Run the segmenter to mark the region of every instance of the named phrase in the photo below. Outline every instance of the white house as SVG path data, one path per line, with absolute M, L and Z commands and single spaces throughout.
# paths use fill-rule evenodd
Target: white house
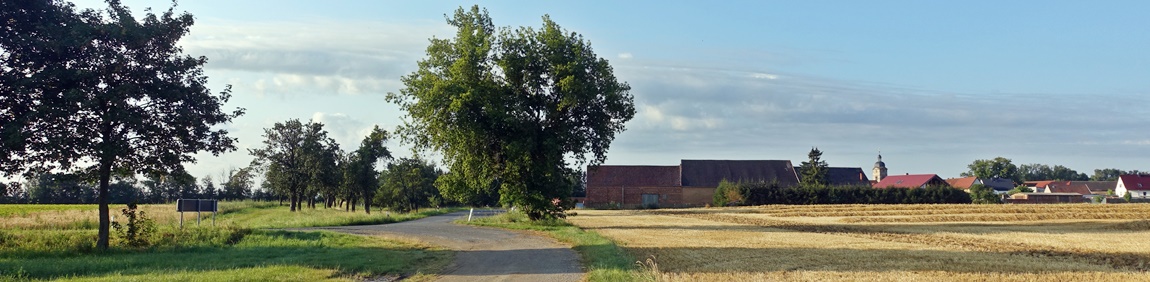
M 1128 192 L 1132 198 L 1150 198 L 1150 175 L 1120 175 L 1115 192 L 1117 196 L 1125 197 Z

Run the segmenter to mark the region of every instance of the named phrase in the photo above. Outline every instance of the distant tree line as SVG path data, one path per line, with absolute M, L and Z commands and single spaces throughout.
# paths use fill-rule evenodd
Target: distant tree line
M 1129 174 L 1140 174 L 1147 173 L 1136 170 L 1125 171 L 1113 168 L 1095 169 L 1092 175 L 1078 172 L 1062 165 L 1030 164 L 1014 165 L 1011 160 L 1003 157 L 997 157 L 993 159 L 978 159 L 968 165 L 968 171 L 961 173 L 961 176 L 968 177 L 972 176 L 985 179 L 990 178 L 998 178 L 1009 179 L 1019 183 L 1027 181 L 1057 180 L 1062 181 L 1116 181 L 1120 175 Z

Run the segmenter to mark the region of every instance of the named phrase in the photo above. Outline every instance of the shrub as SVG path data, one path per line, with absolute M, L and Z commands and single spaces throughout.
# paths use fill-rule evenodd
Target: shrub
M 128 203 L 126 208 L 122 210 L 122 214 L 127 220 L 127 225 L 122 225 L 117 222 L 112 222 L 112 227 L 119 232 L 128 246 L 135 247 L 144 247 L 148 245 L 148 237 L 152 235 L 155 231 L 155 226 L 154 221 L 147 217 L 146 212 L 139 210 L 136 202 Z

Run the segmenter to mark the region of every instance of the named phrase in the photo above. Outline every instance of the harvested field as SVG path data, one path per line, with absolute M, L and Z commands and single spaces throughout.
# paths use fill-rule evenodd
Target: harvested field
M 852 205 L 745 207 L 741 208 L 621 211 L 586 210 L 570 218 L 569 222 L 612 239 L 635 257 L 652 258 L 662 279 L 675 281 L 805 280 L 810 281 L 840 280 L 1045 281 L 1111 281 L 1150 280 L 1150 244 L 1141 243 L 1150 240 L 1150 205 L 1133 204 L 1121 205 L 1066 204 L 1062 205 Z

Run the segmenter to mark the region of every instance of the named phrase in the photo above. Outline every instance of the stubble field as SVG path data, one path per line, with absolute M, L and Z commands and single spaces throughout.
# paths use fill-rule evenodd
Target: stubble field
M 1139 204 L 1109 205 L 1064 204 L 1060 205 L 846 205 L 784 206 L 636 211 L 582 210 L 568 221 L 609 238 L 635 257 L 644 259 L 646 267 L 663 280 L 674 281 L 834 280 L 877 281 L 1150 281 L 1150 206 Z

